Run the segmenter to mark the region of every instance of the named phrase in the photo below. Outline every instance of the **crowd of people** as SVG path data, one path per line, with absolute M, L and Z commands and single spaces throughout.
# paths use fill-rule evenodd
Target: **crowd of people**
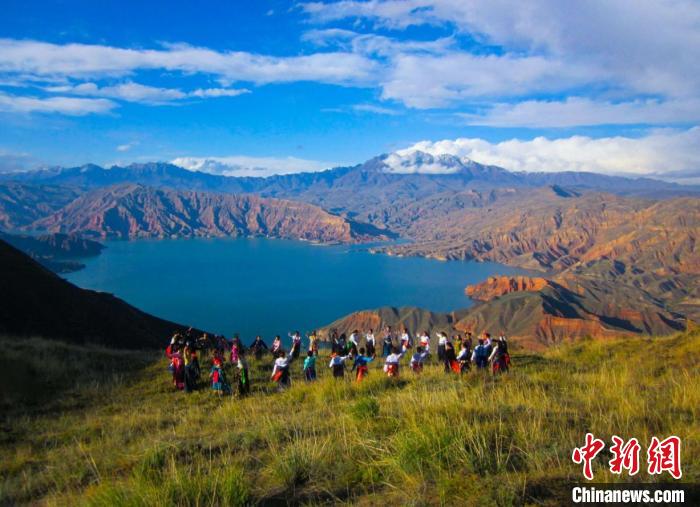
M 212 389 L 220 396 L 233 393 L 234 384 L 240 396 L 250 393 L 249 355 L 261 361 L 266 354 L 272 354 L 273 361 L 270 379 L 283 389 L 291 385 L 291 366 L 302 354 L 302 335 L 297 331 L 289 334 L 291 346 L 289 350 L 285 350 L 280 336 L 276 336 L 270 347 L 259 335 L 246 348 L 236 333 L 230 341 L 222 336 L 210 337 L 206 333 L 195 339 L 193 329 L 183 333 L 175 333 L 166 349 L 175 388 L 189 392 L 197 388 L 201 378 L 200 353 L 211 354 L 211 367 L 208 375 Z M 474 364 L 476 369 L 489 370 L 495 374 L 508 371 L 510 364 L 507 339 L 504 333 L 494 340 L 486 331 L 475 342 L 472 333 L 456 334 L 450 337 L 445 332 L 437 332 L 436 358 L 447 373 L 466 374 Z M 357 382 L 361 382 L 369 373 L 369 364 L 378 359 L 377 337 L 370 328 L 365 334 L 356 329 L 348 335 L 333 330 L 329 333 L 330 359 L 328 367 L 335 378 L 344 378 L 348 369 Z M 413 338 L 404 326 L 397 332 L 387 325 L 379 336 L 384 375 L 395 378 L 399 376 L 403 357 L 409 356 L 408 365 L 412 373 L 419 374 L 431 357 L 431 334 L 426 330 Z M 319 355 L 319 339 L 316 331 L 306 334 L 306 351 L 301 367 L 304 379 L 310 383 L 317 379 L 317 359 Z M 233 383 L 228 380 L 227 365 L 234 373 Z

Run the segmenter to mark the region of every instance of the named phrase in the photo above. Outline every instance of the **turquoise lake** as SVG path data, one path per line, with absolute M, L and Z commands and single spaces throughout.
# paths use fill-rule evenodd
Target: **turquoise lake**
M 436 311 L 447 311 L 470 306 L 471 302 L 464 294 L 465 286 L 495 274 L 515 274 L 523 271 L 498 264 L 454 261 L 447 262 L 418 258 L 400 258 L 366 252 L 367 247 L 319 246 L 297 241 L 262 239 L 192 239 L 188 240 L 150 240 L 106 242 L 107 247 L 99 257 L 86 260 L 86 269 L 66 275 L 67 279 L 81 287 L 112 293 L 143 310 L 163 318 L 230 336 L 237 331 L 246 343 L 259 333 L 268 341 L 275 334 L 286 336 L 287 332 L 298 329 L 304 332 L 327 324 L 353 311 L 384 306 L 417 306 Z

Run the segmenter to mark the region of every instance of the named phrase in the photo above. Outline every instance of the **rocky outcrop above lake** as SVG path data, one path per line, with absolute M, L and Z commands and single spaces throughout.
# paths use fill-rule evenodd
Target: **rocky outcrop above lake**
M 483 282 L 476 284 L 467 286 L 465 290 L 466 295 L 475 300 L 484 301 L 488 301 L 494 298 L 513 292 L 524 292 L 538 291 L 549 285 L 549 281 L 543 278 L 537 277 L 517 276 L 513 277 L 501 276 L 492 276 Z

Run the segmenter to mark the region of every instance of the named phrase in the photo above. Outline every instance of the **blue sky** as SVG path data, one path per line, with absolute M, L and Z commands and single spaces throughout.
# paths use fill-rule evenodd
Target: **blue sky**
M 697 177 L 700 164 L 700 4 L 693 0 L 654 1 L 594 0 L 579 5 L 575 15 L 559 1 L 448 0 L 305 2 L 257 1 L 223 2 L 34 2 L 5 0 L 0 21 L 0 170 L 26 169 L 41 165 L 111 164 L 150 160 L 178 160 L 188 167 L 235 173 L 243 167 L 264 167 L 266 172 L 317 170 L 333 164 L 359 163 L 379 153 L 417 148 L 434 153 L 450 153 L 521 170 L 585 169 L 604 172 L 653 174 L 678 179 Z M 220 164 L 201 164 L 204 159 L 217 159 Z

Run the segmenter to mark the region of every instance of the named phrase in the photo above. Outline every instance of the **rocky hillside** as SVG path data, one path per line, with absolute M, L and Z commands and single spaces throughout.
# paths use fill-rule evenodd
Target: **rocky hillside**
M 0 183 L 0 229 L 9 230 L 15 230 L 25 226 L 56 211 L 69 203 L 79 195 L 80 189 L 46 185 L 24 184 L 12 182 Z
M 429 330 L 433 331 L 440 330 L 451 330 L 457 322 L 467 314 L 466 310 L 449 313 L 434 312 L 414 307 L 404 307 L 400 308 L 390 307 L 384 307 L 373 310 L 364 310 L 356 312 L 330 323 L 319 329 L 319 336 L 326 341 L 331 330 L 335 329 L 339 334 L 344 333 L 348 335 L 355 329 L 366 332 L 370 329 L 374 330 L 377 337 L 381 336 L 379 331 L 389 324 L 395 331 L 404 326 L 415 335 L 418 331 Z
M 534 292 L 539 291 L 550 285 L 549 281 L 540 277 L 517 276 L 513 277 L 501 276 L 492 276 L 483 282 L 473 285 L 466 286 L 465 293 L 474 300 L 483 301 L 488 301 L 497 297 L 514 292 Z
M 51 272 L 29 257 L 0 239 L 0 334 L 19 337 L 36 336 L 61 340 L 74 343 L 96 343 L 116 348 L 160 348 L 175 330 L 182 329 L 180 325 L 160 319 L 138 310 L 112 295 L 78 288 Z
M 384 324 L 422 320 L 436 330 L 442 326 L 464 331 L 496 333 L 502 331 L 529 347 L 538 347 L 584 336 L 608 337 L 615 335 L 647 334 L 662 335 L 685 329 L 688 319 L 700 322 L 700 255 L 696 248 L 700 227 L 700 199 L 688 198 L 654 201 L 632 200 L 604 194 L 587 194 L 564 197 L 544 189 L 532 193 L 530 201 L 515 193 L 511 195 L 491 194 L 492 204 L 481 205 L 484 196 L 474 196 L 472 201 L 479 205 L 456 211 L 436 207 L 423 209 L 411 227 L 431 239 L 383 250 L 392 253 L 463 259 L 493 260 L 540 270 L 543 274 L 537 277 L 493 277 L 465 289 L 467 294 L 480 303 L 464 311 L 423 319 L 424 310 L 414 309 L 400 319 L 383 310 L 353 314 L 333 324 L 340 328 L 355 325 L 359 316 Z M 422 328 L 409 326 L 414 332 Z
M 329 213 L 315 206 L 298 202 L 262 198 L 252 195 L 237 195 L 150 188 L 139 185 L 127 184 L 91 191 L 81 196 L 60 210 L 31 224 L 32 228 L 55 232 L 80 233 L 94 237 L 107 238 L 138 238 L 256 236 L 299 239 L 324 242 L 358 242 L 383 237 L 372 228 Z

